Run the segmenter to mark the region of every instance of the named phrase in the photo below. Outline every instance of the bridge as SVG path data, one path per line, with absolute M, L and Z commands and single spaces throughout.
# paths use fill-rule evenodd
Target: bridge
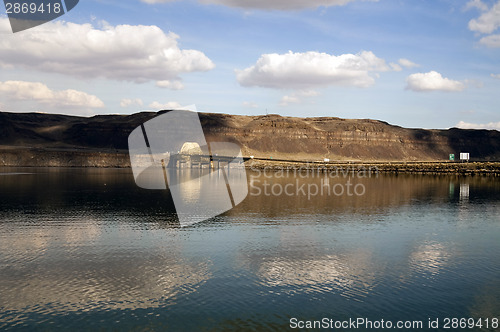
M 230 163 L 237 164 L 234 161 L 234 157 L 228 156 L 219 156 L 201 155 L 179 154 L 174 154 L 176 155 L 171 155 L 168 163 L 167 168 L 201 168 L 205 167 L 214 169 L 218 169 L 225 164 L 229 166 Z M 242 164 L 241 162 L 237 162 L 238 165 Z
M 205 168 L 218 169 L 225 164 L 230 168 L 230 164 L 237 164 L 242 167 L 242 161 L 235 162 L 235 156 L 228 156 L 212 155 L 204 153 L 198 144 L 194 142 L 185 142 L 182 147 L 179 153 L 170 155 L 166 168 Z M 250 158 L 245 158 L 244 162 Z

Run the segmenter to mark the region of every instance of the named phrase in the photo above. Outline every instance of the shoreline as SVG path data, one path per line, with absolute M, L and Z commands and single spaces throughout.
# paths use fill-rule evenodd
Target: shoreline
M 313 171 L 323 172 L 347 170 L 357 172 L 372 170 L 382 174 L 407 174 L 456 175 L 473 176 L 477 175 L 486 176 L 500 176 L 500 161 L 474 161 L 464 162 L 454 161 L 360 161 L 337 161 L 327 162 L 294 160 L 296 161 L 246 158 L 245 166 L 247 169 L 290 170 Z M 68 150 L 40 148 L 13 147 L 0 149 L 0 168 L 11 167 L 64 167 L 87 168 L 131 168 L 128 151 L 119 150 L 97 151 L 66 149 Z
M 500 162 L 480 161 L 460 162 L 438 161 L 387 161 L 347 162 L 332 162 L 328 163 L 316 162 L 265 162 L 259 161 L 246 167 L 257 169 L 269 169 L 277 171 L 284 170 L 294 170 L 322 172 L 335 172 L 339 171 L 360 172 L 377 172 L 383 174 L 414 174 L 439 175 L 488 176 L 500 176 Z

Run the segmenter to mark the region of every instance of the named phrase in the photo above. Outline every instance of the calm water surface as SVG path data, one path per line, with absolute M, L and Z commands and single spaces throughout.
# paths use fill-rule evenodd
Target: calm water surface
M 352 184 L 363 184 L 363 195 L 316 195 L 309 198 L 301 193 L 274 195 L 263 191 L 290 184 L 289 190 L 301 185 L 324 184 L 320 178 L 284 177 L 249 176 L 250 194 L 238 207 L 222 215 L 190 227 L 179 227 L 169 192 L 144 190 L 136 187 L 130 170 L 102 169 L 3 169 L 0 177 L 0 330 L 113 330 L 152 331 L 287 330 L 293 317 L 302 320 L 317 320 L 326 317 L 338 320 L 362 317 L 374 320 L 423 320 L 426 324 L 429 318 L 500 318 L 500 180 L 494 178 L 442 176 L 381 176 L 364 179 L 352 178 Z M 329 179 L 328 185 L 345 185 L 347 179 Z

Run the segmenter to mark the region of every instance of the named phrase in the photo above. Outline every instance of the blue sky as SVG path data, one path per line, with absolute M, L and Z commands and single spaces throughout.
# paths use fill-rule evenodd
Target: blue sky
M 147 109 L 157 109 L 196 104 L 199 111 L 251 115 L 271 113 L 302 117 L 331 116 L 347 118 L 372 118 L 407 127 L 442 128 L 454 127 L 500 129 L 499 97 L 500 83 L 500 0 L 420 0 L 408 1 L 384 0 L 374 1 L 352 0 L 199 0 L 188 1 L 136 0 L 82 0 L 74 9 L 55 21 L 13 35 L 4 12 L 0 12 L 0 110 L 16 112 L 41 112 L 86 115 L 118 113 L 128 114 Z

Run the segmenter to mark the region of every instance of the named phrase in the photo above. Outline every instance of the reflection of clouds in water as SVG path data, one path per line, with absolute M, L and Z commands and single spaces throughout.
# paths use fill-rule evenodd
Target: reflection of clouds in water
M 412 252 L 409 258 L 410 270 L 416 273 L 429 273 L 433 276 L 437 276 L 448 264 L 451 257 L 450 251 L 442 244 L 436 242 L 419 246 L 416 250 Z
M 50 271 L 34 271 L 29 276 L 23 275 L 22 283 L 12 279 L 3 281 L 0 288 L 3 298 L 8 304 L 2 305 L 4 309 L 13 310 L 19 310 L 23 309 L 29 311 L 48 305 L 53 309 L 58 306 L 60 310 L 78 310 L 97 309 L 102 310 L 147 308 L 160 306 L 162 301 L 174 300 L 179 292 L 184 295 L 195 291 L 205 281 L 210 277 L 207 264 L 203 263 L 198 264 L 186 262 L 159 261 L 148 265 L 130 265 L 120 268 L 114 262 L 107 262 L 74 268 L 69 261 L 66 268 L 54 269 Z
M 22 260 L 27 255 L 35 254 L 40 255 L 48 248 L 51 231 L 48 229 L 40 228 L 29 229 L 29 233 L 22 236 L 19 236 L 15 234 L 11 234 L 7 231 L 0 235 L 0 256 L 3 262 L 6 258 L 10 261 Z
M 87 243 L 95 240 L 101 235 L 102 231 L 102 227 L 98 225 L 96 219 L 91 219 L 87 217 L 84 227 L 77 228 L 73 227 L 66 227 L 60 231 L 65 242 L 77 244 L 78 243 Z
M 332 238 L 326 238 L 316 229 L 309 227 L 300 227 L 296 226 L 280 228 L 276 233 L 269 233 L 268 246 L 262 247 L 256 252 L 240 251 L 236 263 L 242 268 L 253 272 L 259 279 L 262 285 L 276 292 L 286 293 L 292 295 L 297 293 L 336 294 L 354 300 L 360 301 L 374 290 L 381 272 L 373 258 L 373 253 L 368 249 L 357 248 L 353 250 L 343 250 L 333 253 L 317 250 L 322 247 L 321 243 L 328 247 L 330 242 Z M 264 254 L 260 250 L 265 250 Z
M 102 227 L 98 225 L 97 220 L 90 216 L 86 216 L 82 224 L 82 220 L 75 221 L 69 220 L 65 221 L 61 224 L 58 223 L 59 226 L 70 225 L 70 227 L 63 227 L 55 228 L 54 225 L 57 221 L 52 221 L 46 226 L 36 226 L 29 223 L 22 223 L 22 234 L 16 233 L 9 234 L 9 226 L 3 229 L 4 234 L 1 235 L 0 246 L 0 252 L 7 253 L 10 260 L 17 257 L 21 259 L 27 255 L 41 255 L 52 246 L 56 243 L 67 245 L 92 242 L 98 238 L 102 232 Z M 15 225 L 20 225 L 16 222 Z
M 7 232 L 0 235 L 0 256 L 2 263 L 0 267 L 0 306 L 3 311 L 17 311 L 39 313 L 73 311 L 126 309 L 148 308 L 161 306 L 166 301 L 175 301 L 178 294 L 188 294 L 195 291 L 211 277 L 210 262 L 185 259 L 181 254 L 182 250 L 173 235 L 166 247 L 164 234 L 149 233 L 149 242 L 143 243 L 139 232 L 124 229 L 109 233 L 104 226 L 94 223 L 88 218 L 74 223 L 67 227 L 48 227 L 28 225 L 18 233 Z M 116 240 L 123 244 L 117 247 Z M 125 244 L 124 238 L 128 238 Z
M 317 292 L 321 293 L 330 292 L 337 292 L 342 296 L 353 299 L 360 300 L 371 292 L 374 286 L 376 278 L 375 273 L 375 269 L 371 260 L 371 254 L 364 251 L 360 251 L 345 256 L 337 255 L 327 255 L 317 258 L 309 259 L 275 258 L 263 261 L 258 268 L 257 274 L 262 279 L 262 283 L 269 287 L 295 287 L 300 288 L 299 292 Z
M 160 259 L 155 258 L 150 261 L 138 264 L 131 259 L 130 265 L 124 266 L 120 258 L 116 261 L 106 259 L 99 263 L 67 261 L 64 265 L 49 269 L 38 269 L 34 267 L 32 271 L 18 271 L 10 276 L 4 276 L 0 286 L 0 291 L 4 300 L 0 300 L 0 305 L 5 310 L 38 311 L 47 306 L 56 311 L 131 309 L 156 307 L 162 305 L 162 301 L 175 301 L 176 296 L 180 293 L 184 295 L 196 291 L 198 287 L 210 278 L 209 266 L 205 263 L 199 263 L 170 259 Z M 22 274 L 22 279 L 18 280 L 15 274 Z

